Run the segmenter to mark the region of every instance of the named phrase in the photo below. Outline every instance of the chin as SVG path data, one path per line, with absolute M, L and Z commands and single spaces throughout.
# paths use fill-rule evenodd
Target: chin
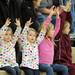
M 12 40 L 7 40 L 5 41 L 10 42 Z
M 6 42 L 10 42 L 12 40 L 8 39 L 5 39 Z
M 35 41 L 32 41 L 33 44 Z

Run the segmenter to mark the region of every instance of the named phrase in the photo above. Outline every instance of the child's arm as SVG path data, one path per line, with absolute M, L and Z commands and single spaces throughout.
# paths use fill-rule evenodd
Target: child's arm
M 25 26 L 21 34 L 21 36 L 24 36 L 24 38 L 27 38 L 27 33 L 29 29 L 29 26 L 32 25 L 31 19 L 30 17 L 29 22 L 28 20 L 25 24 Z
M 16 23 L 15 23 L 17 26 L 17 28 L 14 34 L 12 41 L 12 42 L 14 46 L 17 41 L 21 31 L 20 20 L 18 19 L 16 19 Z
M 37 39 L 37 43 L 40 44 L 42 40 L 43 40 L 46 33 L 46 29 L 45 25 L 43 25 L 41 30 L 39 34 Z
M 61 20 L 59 16 L 59 8 L 57 8 L 56 22 L 55 29 L 54 37 L 57 35 L 60 29 L 60 24 Z
M 69 0 L 68 2 L 67 0 L 66 7 L 66 12 L 70 12 L 71 10 L 71 0 Z
M 2 37 L 5 33 L 7 29 L 8 25 L 10 25 L 10 23 L 11 23 L 9 18 L 8 17 L 5 23 L 1 29 L 0 30 L 0 37 Z
M 19 42 L 20 46 L 22 46 L 26 43 L 24 41 L 28 40 L 27 39 L 27 33 L 29 29 L 29 26 L 32 24 L 31 19 L 30 17 L 30 20 L 25 23 L 25 26 L 21 34 L 20 34 L 18 42 Z
M 54 9 L 53 11 L 54 6 L 53 5 L 50 9 L 51 12 L 50 13 L 46 20 L 43 22 L 43 26 L 39 35 L 37 39 L 38 43 L 38 44 L 43 40 L 46 33 L 46 29 L 47 29 L 49 24 L 50 24 L 52 19 L 51 18 L 54 13 Z
M 64 11 L 69 12 L 71 11 L 71 7 L 72 3 L 71 5 L 71 0 L 70 0 L 68 1 L 67 1 L 65 6 L 61 6 L 61 9 L 62 7 Z
M 29 29 L 29 26 L 32 25 L 31 19 L 30 17 L 29 22 L 28 20 L 25 24 L 25 26 L 20 36 L 19 35 L 20 40 L 24 39 L 22 38 L 27 39 L 27 33 Z
M 49 24 L 50 24 L 52 19 L 51 18 L 54 13 L 54 9 L 53 11 L 54 7 L 53 5 L 50 9 L 50 14 L 49 15 L 44 22 L 43 25 L 45 25 L 46 29 L 47 28 Z

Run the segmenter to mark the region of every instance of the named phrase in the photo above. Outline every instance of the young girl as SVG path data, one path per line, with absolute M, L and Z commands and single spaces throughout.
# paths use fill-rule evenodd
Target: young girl
M 26 74 L 27 75 L 39 75 L 38 68 L 39 70 L 39 63 L 38 50 L 38 46 L 43 39 L 45 34 L 46 30 L 45 26 L 43 26 L 40 33 L 38 37 L 37 38 L 37 34 L 35 30 L 36 29 L 30 28 L 29 27 L 32 23 L 30 18 L 29 22 L 28 20 L 27 23 L 26 23 L 24 28 L 20 36 L 19 43 L 21 45 L 22 53 L 22 64 L 21 62 L 20 66 L 24 71 Z
M 57 64 L 53 65 L 53 68 L 52 68 L 51 64 L 52 65 L 53 64 L 54 52 L 54 38 L 57 34 L 60 28 L 60 21 L 59 12 L 59 8 L 56 8 L 55 12 L 53 9 L 55 8 L 52 8 L 48 19 L 49 19 L 47 22 L 48 24 L 50 19 L 51 21 L 51 17 L 54 13 L 54 12 L 58 13 L 56 15 L 56 23 L 55 28 L 54 30 L 54 25 L 51 23 L 49 24 L 48 29 L 47 31 L 44 39 L 39 46 L 39 55 L 40 65 L 40 69 L 41 71 L 45 71 L 47 74 L 48 75 L 54 75 L 53 72 L 53 70 L 54 68 L 54 71 L 58 71 L 56 72 L 62 71 L 63 73 L 64 69 L 60 69 L 62 68 L 65 67 L 59 64 Z M 62 75 L 67 75 L 68 73 L 67 72 L 64 74 Z
M 64 25 L 62 30 L 62 34 L 59 41 L 59 48 L 58 53 L 59 51 L 59 57 L 60 57 L 57 62 L 57 63 L 60 62 L 60 64 L 64 64 L 70 68 L 70 70 L 71 70 L 72 67 L 70 66 L 74 65 L 72 63 L 72 57 L 71 53 L 72 53 L 71 47 L 71 43 L 69 34 L 71 29 L 70 28 L 70 24 L 67 20 Z M 67 39 L 67 37 L 68 37 L 68 38 Z M 56 51 L 56 53 L 57 53 L 57 52 Z M 70 72 L 71 72 L 71 71 L 70 71 Z
M 13 33 L 11 28 L 9 27 L 8 27 L 11 22 L 10 23 L 10 19 L 7 19 L 5 25 L 3 25 L 3 26 L 0 30 L 0 68 L 1 70 L 5 70 L 6 71 L 12 75 L 19 75 L 19 68 L 17 67 L 19 67 L 17 63 L 16 62 L 15 50 L 14 46 L 15 47 L 16 42 L 18 39 L 18 35 L 19 35 L 21 30 L 20 23 L 18 19 L 16 19 L 16 23 L 15 23 L 17 26 L 17 28 L 14 34 Z

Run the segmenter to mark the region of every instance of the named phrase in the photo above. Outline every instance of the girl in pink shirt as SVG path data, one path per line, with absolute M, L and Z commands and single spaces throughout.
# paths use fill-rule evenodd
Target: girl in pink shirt
M 47 75 L 55 75 L 53 73 L 53 69 L 50 65 L 54 64 L 53 63 L 54 53 L 54 38 L 57 34 L 59 32 L 60 26 L 60 21 L 59 12 L 59 8 L 55 8 L 54 10 L 54 7 L 51 7 L 50 12 L 51 10 L 50 14 L 46 20 L 44 24 L 47 26 L 48 26 L 47 31 L 45 37 L 41 43 L 40 42 L 39 49 L 39 55 L 40 69 L 42 71 L 46 71 Z M 56 24 L 54 29 L 54 26 L 51 22 L 51 18 L 53 14 L 54 16 L 56 13 Z M 60 65 L 58 64 L 59 65 L 56 64 L 52 67 L 56 67 L 55 66 L 59 68 L 58 66 Z M 66 75 L 69 73 L 67 72 L 62 75 Z M 61 64 L 60 67 L 63 67 Z

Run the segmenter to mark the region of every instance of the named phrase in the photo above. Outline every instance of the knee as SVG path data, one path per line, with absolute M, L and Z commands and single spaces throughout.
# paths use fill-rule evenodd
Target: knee
M 53 68 L 50 66 L 49 65 L 46 69 L 46 71 L 50 71 L 53 72 Z
M 68 68 L 69 67 L 65 66 L 64 65 L 63 72 L 67 72 L 68 74 Z

